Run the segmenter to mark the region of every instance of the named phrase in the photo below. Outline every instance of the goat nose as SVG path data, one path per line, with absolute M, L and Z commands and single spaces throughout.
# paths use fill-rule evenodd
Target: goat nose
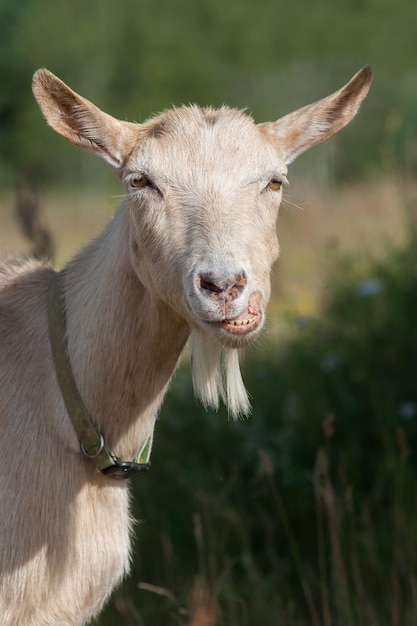
M 197 286 L 201 293 L 207 297 L 218 300 L 232 300 L 236 298 L 242 293 L 245 288 L 247 283 L 246 271 L 242 270 L 235 273 L 226 275 L 214 272 L 215 271 L 205 271 L 207 272 L 197 274 Z

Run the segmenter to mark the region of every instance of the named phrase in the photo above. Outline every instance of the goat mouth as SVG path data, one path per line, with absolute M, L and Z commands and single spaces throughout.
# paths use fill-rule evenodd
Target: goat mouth
M 232 312 L 227 311 L 227 305 L 222 307 L 223 311 L 219 314 L 219 311 L 214 319 L 200 318 L 200 322 L 207 331 L 210 327 L 212 332 L 214 331 L 218 339 L 231 346 L 242 345 L 250 341 L 251 337 L 262 325 L 264 320 L 264 316 L 262 302 L 262 295 L 258 290 L 251 295 L 244 311 L 236 316 L 226 316 Z
M 235 335 L 246 335 L 258 328 L 262 320 L 262 312 L 257 308 L 255 308 L 249 304 L 248 308 L 240 315 L 236 317 L 228 319 L 224 319 L 218 322 L 215 322 L 216 325 L 224 330 L 228 333 Z

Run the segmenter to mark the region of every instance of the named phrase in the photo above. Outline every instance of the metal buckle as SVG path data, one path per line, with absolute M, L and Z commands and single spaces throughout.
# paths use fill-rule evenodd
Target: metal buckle
M 149 470 L 151 465 L 150 463 L 138 463 L 126 461 L 122 461 L 118 456 L 112 456 L 112 460 L 113 460 L 115 464 L 101 470 L 101 472 L 106 475 L 110 476 L 116 479 L 126 479 L 135 476 L 140 473 Z
M 98 451 L 95 454 L 91 455 L 87 452 L 83 444 L 83 443 L 80 442 L 81 449 L 83 454 L 90 459 L 94 459 L 103 451 L 104 447 L 104 439 L 102 434 L 100 432 L 99 436 L 100 438 L 99 447 Z

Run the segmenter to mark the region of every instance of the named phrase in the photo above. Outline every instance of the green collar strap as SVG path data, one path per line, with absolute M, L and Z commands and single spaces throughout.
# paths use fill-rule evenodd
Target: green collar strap
M 133 462 L 123 461 L 118 457 L 112 454 L 106 445 L 102 434 L 97 431 L 88 414 L 81 397 L 75 381 L 69 357 L 66 333 L 66 319 L 64 297 L 64 271 L 53 274 L 49 285 L 48 296 L 48 315 L 49 333 L 55 369 L 60 389 L 67 411 L 79 440 L 83 454 L 90 459 L 101 473 L 116 478 L 122 479 L 129 478 L 149 469 L 153 438 L 153 430 L 138 453 Z

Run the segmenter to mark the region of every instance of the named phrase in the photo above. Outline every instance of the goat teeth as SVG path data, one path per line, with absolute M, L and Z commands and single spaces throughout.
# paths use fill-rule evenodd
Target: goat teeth
M 249 318 L 245 320 L 228 320 L 225 322 L 229 325 L 237 326 L 242 326 L 249 325 L 255 322 L 256 320 L 256 318 L 254 316 L 253 318 Z

